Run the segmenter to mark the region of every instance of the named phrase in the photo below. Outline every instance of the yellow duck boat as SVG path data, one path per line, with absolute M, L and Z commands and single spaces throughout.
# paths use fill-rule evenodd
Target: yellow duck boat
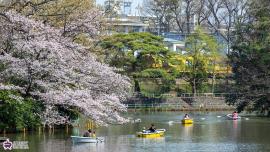
M 193 119 L 182 119 L 182 124 L 193 124 Z
M 142 132 L 137 132 L 137 136 L 139 137 L 146 138 L 156 138 L 164 136 L 164 134 L 166 130 L 164 129 L 157 129 L 155 132 L 151 132 L 147 130 L 143 130 Z

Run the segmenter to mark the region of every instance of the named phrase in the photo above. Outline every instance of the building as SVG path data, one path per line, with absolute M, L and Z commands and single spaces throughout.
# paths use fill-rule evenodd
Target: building
M 144 0 L 96 0 L 96 5 L 102 6 L 102 7 L 110 9 L 114 7 L 112 6 L 118 6 L 114 9 L 117 10 L 118 10 L 118 14 L 125 14 L 131 16 L 142 16 L 140 14 L 141 9 L 140 8 L 142 7 Z
M 178 40 L 169 38 L 164 38 L 165 45 L 167 46 L 167 49 L 183 54 L 185 53 L 185 42 L 183 41 Z
M 108 31 L 107 29 L 107 34 L 120 33 L 140 32 L 146 32 L 149 27 L 149 25 L 147 22 L 143 21 L 141 16 L 137 16 L 133 14 L 135 7 L 134 9 L 133 2 L 135 1 L 129 0 L 105 0 L 103 6 L 105 10 L 109 13 L 108 17 L 106 20 L 109 26 Z
M 116 13 L 118 15 L 131 15 L 131 11 L 132 1 L 130 0 L 106 0 L 105 2 L 104 0 L 104 5 L 103 5 L 106 11 L 110 11 Z
M 141 5 L 143 5 L 143 1 L 141 0 L 99 0 L 99 5 L 102 5 L 103 8 L 109 12 L 108 18 L 106 20 L 109 25 L 107 29 L 106 34 L 110 35 L 116 33 L 144 32 L 150 32 L 162 36 L 166 45 L 168 49 L 184 54 L 185 52 L 185 41 L 188 34 L 184 33 L 180 34 L 175 31 L 164 32 L 160 32 L 159 27 L 153 25 L 151 21 L 155 20 L 153 16 L 152 17 L 148 16 L 142 16 L 140 12 L 141 10 Z M 208 29 L 207 24 L 202 24 L 204 30 L 208 33 L 214 36 L 218 42 L 218 43 L 222 44 L 226 44 L 226 40 L 221 35 Z M 196 24 L 196 16 L 193 16 L 191 20 L 190 27 L 191 33 L 193 32 Z M 227 54 L 229 48 L 224 47 L 221 51 L 222 54 Z M 136 14 L 136 8 L 138 11 Z
M 108 29 L 108 34 L 118 33 L 122 33 L 139 32 L 146 32 L 149 26 L 149 24 L 143 22 L 138 18 L 140 17 L 129 16 L 125 16 L 127 17 L 115 18 L 107 18 L 107 24 L 108 22 L 111 28 Z

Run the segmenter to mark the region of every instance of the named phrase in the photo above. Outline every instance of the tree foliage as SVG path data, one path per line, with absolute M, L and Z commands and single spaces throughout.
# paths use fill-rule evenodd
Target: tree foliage
M 203 32 L 203 30 L 198 27 L 197 28 L 194 33 L 189 36 L 186 41 L 186 49 L 187 53 L 185 54 L 189 57 L 186 61 L 186 65 L 187 64 L 185 72 L 183 72 L 183 77 L 189 82 L 192 87 L 192 92 L 195 93 L 197 92 L 197 89 L 199 89 L 203 82 L 207 82 L 210 74 L 208 73 L 209 69 L 209 63 L 214 64 L 215 64 L 216 56 L 217 56 L 219 47 L 215 39 L 207 34 Z
M 0 62 L 2 66 L 1 70 L 0 87 L 1 90 L 17 90 L 26 97 L 32 97 L 44 104 L 45 109 L 40 116 L 44 125 L 52 125 L 63 119 L 68 119 L 67 115 L 62 115 L 58 108 L 60 106 L 66 109 L 75 108 L 85 115 L 91 118 L 100 124 L 112 123 L 116 121 L 121 122 L 125 122 L 118 112 L 126 110 L 125 106 L 120 103 L 127 93 L 130 84 L 128 78 L 119 74 L 115 73 L 115 69 L 101 63 L 97 62 L 93 55 L 84 47 L 74 42 L 72 35 L 65 35 L 63 29 L 59 29 L 42 22 L 23 15 L 14 11 L 8 11 L 0 14 Z M 83 21 L 81 18 L 79 22 L 87 21 L 83 25 L 76 27 L 77 23 L 71 26 L 75 33 L 80 30 L 85 32 L 93 30 L 92 22 L 88 22 L 88 15 Z
M 109 37 L 103 40 L 101 44 L 102 48 L 106 50 L 106 61 L 111 65 L 119 68 L 123 68 L 127 72 L 132 72 L 141 71 L 148 68 L 157 67 L 162 67 L 166 60 L 167 55 L 170 51 L 164 47 L 163 38 L 153 35 L 149 33 L 130 33 L 128 34 L 116 34 Z
M 98 46 L 97 48 L 97 44 L 103 36 L 102 32 L 106 27 L 107 24 L 104 21 L 104 12 L 95 7 L 95 2 L 92 0 L 29 0 L 25 1 L 9 0 L 0 1 L 0 11 L 5 12 L 11 10 L 15 11 L 21 14 L 43 22 L 44 24 L 52 26 L 57 28 L 63 31 L 63 36 L 72 38 L 74 42 L 78 43 L 86 47 L 90 51 L 95 54 L 98 58 L 102 58 L 101 54 L 102 52 Z
M 167 49 L 163 43 L 163 38 L 153 35 L 149 33 L 131 33 L 127 34 L 116 34 L 109 37 L 103 40 L 101 44 L 102 48 L 106 50 L 106 62 L 113 66 L 123 69 L 126 74 L 134 78 L 135 91 L 139 91 L 141 90 L 139 85 L 138 78 L 159 78 L 163 81 L 161 83 L 162 85 L 160 93 L 164 93 L 170 91 L 170 90 L 175 82 L 171 76 L 167 73 L 166 69 L 169 68 L 168 64 L 169 60 L 168 59 L 172 53 Z M 155 83 L 159 85 L 160 83 L 156 81 Z
M 141 72 L 134 75 L 136 78 L 140 78 L 144 79 L 146 78 L 151 79 L 156 81 L 156 84 L 158 84 L 160 89 L 156 94 L 160 94 L 168 92 L 175 86 L 175 78 L 169 74 L 166 70 L 162 69 L 148 69 L 141 71 Z
M 233 67 L 233 69 L 235 84 L 230 90 L 233 95 L 229 96 L 227 99 L 229 103 L 237 105 L 239 111 L 247 109 L 260 112 L 264 114 L 269 111 L 270 103 L 270 63 L 270 33 L 270 18 L 270 5 L 269 1 L 260 0 L 258 1 L 254 1 L 250 4 L 249 9 L 250 20 L 246 24 L 242 24 L 237 26 L 236 35 L 236 40 L 233 47 L 233 50 L 230 56 L 230 60 Z
M 9 129 L 19 129 L 28 128 L 32 129 L 37 126 L 40 125 L 40 119 L 39 115 L 42 110 L 42 106 L 39 102 L 35 102 L 33 99 L 29 98 L 23 98 L 18 92 L 10 91 L 0 91 L 0 103 L 1 101 L 0 110 L 0 120 L 1 118 L 0 126 L 0 130 Z

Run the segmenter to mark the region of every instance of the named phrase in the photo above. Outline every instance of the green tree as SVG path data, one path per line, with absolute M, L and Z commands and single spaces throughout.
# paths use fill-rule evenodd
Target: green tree
M 183 71 L 183 77 L 189 82 L 192 87 L 192 91 L 195 95 L 202 85 L 203 82 L 207 82 L 209 76 L 212 76 L 212 87 L 214 87 L 214 81 L 216 73 L 215 70 L 216 61 L 218 54 L 219 46 L 216 41 L 213 37 L 203 32 L 203 30 L 199 27 L 197 27 L 195 31 L 186 39 L 186 49 L 187 53 L 186 54 L 187 58 L 186 63 L 186 69 L 184 73 Z
M 158 84 L 158 88 L 160 88 L 155 91 L 155 94 L 159 95 L 170 91 L 175 85 L 175 78 L 169 74 L 166 70 L 162 69 L 147 69 L 135 74 L 134 75 L 135 78 L 151 79 L 155 81 L 155 84 Z
M 165 48 L 165 46 L 163 43 L 163 38 L 147 33 L 142 32 L 140 33 L 118 34 L 116 34 L 104 39 L 101 44 L 102 48 L 105 50 L 106 58 L 106 62 L 113 66 L 124 69 L 127 72 L 132 72 L 141 71 L 148 68 L 157 67 L 162 67 L 166 61 L 166 57 L 169 52 L 169 50 Z
M 151 75 L 154 73 L 149 71 L 158 71 L 161 73 L 167 72 L 165 70 L 161 72 L 153 69 L 165 69 L 169 68 L 168 63 L 168 57 L 172 54 L 169 50 L 165 48 L 162 37 L 157 36 L 147 33 L 140 33 L 117 34 L 110 36 L 102 41 L 101 46 L 105 51 L 105 62 L 115 67 L 123 69 L 125 74 L 130 76 L 134 76 L 135 91 L 140 91 L 139 83 L 136 79 L 140 77 L 146 78 L 143 74 L 147 73 Z M 163 90 L 168 90 L 168 86 L 167 88 L 163 87 Z M 163 77 L 166 81 L 168 77 Z M 168 82 L 162 81 L 166 84 Z M 149 78 L 153 76 L 149 76 Z
M 21 97 L 19 93 L 12 91 L 0 91 L 0 103 L 1 101 L 0 108 L 0 120 L 1 118 L 0 127 L 0 131 L 6 129 L 6 130 L 19 129 L 25 128 L 32 129 L 39 125 L 40 125 L 40 120 L 39 113 L 41 112 L 42 108 L 40 102 L 37 102 L 30 98 L 25 98 Z
M 235 83 L 230 90 L 232 91 L 230 96 L 227 97 L 227 101 L 231 104 L 237 105 L 238 112 L 247 109 L 270 115 L 269 109 L 270 103 L 270 60 L 270 5 L 269 1 L 262 0 L 254 1 L 250 5 L 249 13 L 250 17 L 248 24 L 242 24 L 237 26 L 236 33 L 236 40 L 233 46 L 233 51 L 231 52 L 230 59 L 233 69 Z

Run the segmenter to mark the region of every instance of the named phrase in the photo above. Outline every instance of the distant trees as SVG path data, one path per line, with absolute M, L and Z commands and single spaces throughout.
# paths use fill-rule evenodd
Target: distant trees
M 165 0 L 152 0 L 148 1 L 145 1 L 144 7 L 143 10 L 143 14 L 145 14 L 145 16 L 150 16 L 150 25 L 155 28 L 151 29 L 150 29 L 152 33 L 156 33 L 157 35 L 161 35 L 161 33 L 167 32 L 171 30 L 172 26 L 171 27 L 172 20 L 172 16 L 171 11 L 169 7 L 169 1 Z
M 228 96 L 227 101 L 231 104 L 237 105 L 238 111 L 247 110 L 256 111 L 262 114 L 266 114 L 270 115 L 269 109 L 270 105 L 270 49 L 270 25 L 270 5 L 269 1 L 261 0 L 255 0 L 248 6 L 248 10 L 249 20 L 245 24 L 241 24 L 237 27 L 235 32 L 236 40 L 232 48 L 233 50 L 230 55 L 230 59 L 233 69 L 235 84 L 230 88 L 232 95 Z
M 220 47 L 214 37 L 208 35 L 199 27 L 186 40 L 186 54 L 179 54 L 166 49 L 162 38 L 148 33 L 138 33 L 120 34 L 116 34 L 104 39 L 101 44 L 107 55 L 106 62 L 112 66 L 123 69 L 123 73 L 133 77 L 136 90 L 141 90 L 138 86 L 137 78 L 151 78 L 156 79 L 157 85 L 159 78 L 163 84 L 159 83 L 159 85 L 164 85 L 162 93 L 169 92 L 174 86 L 176 77 L 182 78 L 188 82 L 192 88 L 192 93 L 196 94 L 203 84 L 203 82 L 208 82 L 210 77 L 212 80 L 212 92 L 214 92 L 216 73 L 217 75 L 217 66 L 222 66 L 217 62 L 220 57 L 220 52 L 219 54 Z
M 160 78 L 164 82 L 170 82 L 170 83 L 163 85 L 171 86 L 171 79 L 168 75 L 165 69 L 168 68 L 168 59 L 170 52 L 168 49 L 166 49 L 162 38 L 149 33 L 145 33 L 116 34 L 108 37 L 103 40 L 100 45 L 104 49 L 105 53 L 105 62 L 112 66 L 123 69 L 123 74 L 124 73 L 134 78 L 135 91 L 141 90 L 139 85 L 138 78 Z M 163 87 L 163 93 L 169 90 L 168 87 Z
M 212 91 L 214 86 L 215 72 L 215 68 L 216 60 L 218 56 L 219 47 L 215 39 L 212 37 L 204 33 L 202 29 L 199 28 L 201 27 L 197 27 L 197 29 L 187 38 L 186 43 L 186 49 L 187 53 L 185 54 L 190 57 L 186 64 L 188 65 L 185 72 L 184 73 L 183 77 L 189 82 L 192 87 L 192 93 L 196 94 L 198 89 L 202 84 L 203 82 L 207 82 L 209 76 L 212 76 Z
M 104 39 L 101 43 L 101 45 L 105 52 L 105 62 L 113 66 L 124 69 L 125 71 L 130 73 L 135 72 L 141 71 L 146 69 L 156 67 L 156 68 L 161 67 L 165 64 L 167 56 L 169 50 L 165 48 L 162 37 L 156 36 L 152 34 L 148 33 L 141 32 L 141 33 L 117 34 L 108 37 Z
M 153 82 L 158 86 L 153 93 L 157 96 L 157 95 L 161 95 L 170 91 L 175 87 L 175 79 L 170 72 L 169 74 L 168 71 L 163 68 L 149 68 L 151 69 L 146 69 L 140 72 L 134 74 L 134 77 L 140 79 L 152 80 L 150 81 Z M 144 92 L 148 93 L 151 90 L 142 90 L 141 88 L 141 93 L 145 93 Z M 148 86 L 150 88 L 154 86 Z
M 197 25 L 199 25 L 205 28 L 205 30 L 220 34 L 225 40 L 230 42 L 231 36 L 231 32 L 233 31 L 233 27 L 237 24 L 245 22 L 247 20 L 247 16 L 245 15 L 246 9 L 248 2 L 247 0 L 149 0 L 151 1 L 146 1 L 144 6 L 145 14 L 150 15 L 151 23 L 155 24 L 156 29 L 159 29 L 159 34 L 166 32 L 172 31 L 181 34 L 188 34 L 192 32 Z
M 155 32 L 160 35 L 168 33 L 172 33 L 181 35 L 184 39 L 190 35 L 195 32 L 196 26 L 200 26 L 206 33 L 210 33 L 216 36 L 218 43 L 222 43 L 225 47 L 222 50 L 226 51 L 226 54 L 230 54 L 232 42 L 236 39 L 234 32 L 237 26 L 240 26 L 247 23 L 249 19 L 248 10 L 248 6 L 251 1 L 243 0 L 162 0 L 164 1 L 156 0 L 145 1 L 144 10 L 150 20 L 150 30 L 152 30 L 153 25 L 155 25 L 153 29 L 157 29 L 158 31 L 150 31 Z M 225 57 L 223 62 L 227 64 L 227 76 L 229 76 L 230 70 L 230 65 Z M 212 80 L 212 92 L 214 92 L 213 82 L 214 78 Z M 229 86 L 229 81 L 226 81 L 226 85 Z
M 246 0 L 207 0 L 206 5 L 208 12 L 207 11 L 206 23 L 208 26 L 210 31 L 219 34 L 224 40 L 226 44 L 227 48 L 227 53 L 230 53 L 231 43 L 234 39 L 234 35 L 232 34 L 235 29 L 236 26 L 246 23 L 248 19 L 247 10 L 248 1 Z

